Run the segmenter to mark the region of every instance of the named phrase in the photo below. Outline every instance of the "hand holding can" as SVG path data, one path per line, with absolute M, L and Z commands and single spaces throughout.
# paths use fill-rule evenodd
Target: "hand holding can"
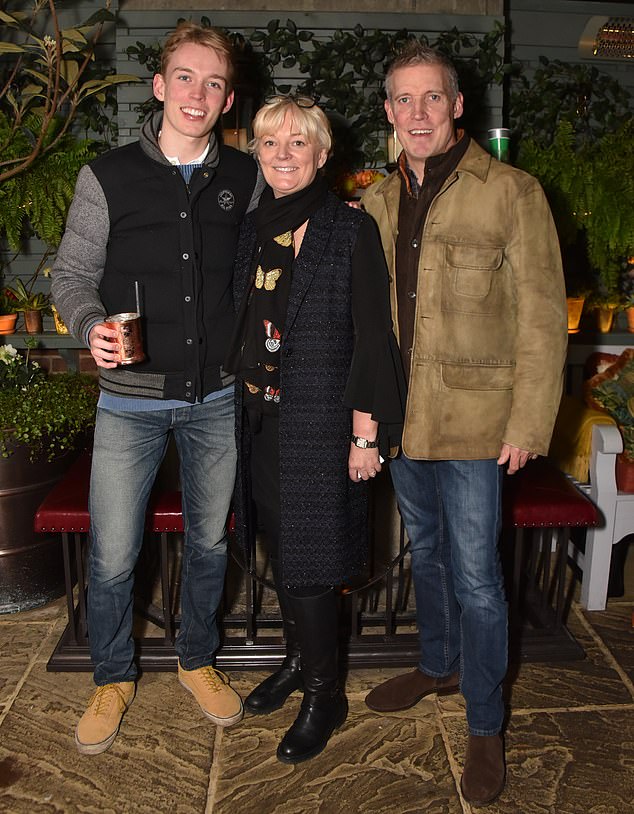
M 115 342 L 119 345 L 119 365 L 127 365 L 137 363 L 145 359 L 145 354 L 143 348 L 140 314 L 134 311 L 107 316 L 104 323 L 108 328 L 116 332 Z

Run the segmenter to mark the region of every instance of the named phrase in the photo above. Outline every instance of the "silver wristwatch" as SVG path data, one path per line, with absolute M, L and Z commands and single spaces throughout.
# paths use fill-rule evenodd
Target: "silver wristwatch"
M 379 444 L 378 439 L 374 441 L 370 441 L 367 439 L 357 436 L 353 434 L 351 437 L 351 442 L 359 448 L 364 449 L 371 449 L 378 448 Z

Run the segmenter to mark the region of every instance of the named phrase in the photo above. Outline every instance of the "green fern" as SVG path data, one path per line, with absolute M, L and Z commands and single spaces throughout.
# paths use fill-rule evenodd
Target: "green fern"
M 68 210 L 73 196 L 75 181 L 81 166 L 96 155 L 95 143 L 87 140 L 80 140 L 68 133 L 57 144 L 54 149 L 37 158 L 27 172 L 23 172 L 4 182 L 0 188 L 0 237 L 6 237 L 7 244 L 14 251 L 19 251 L 25 239 L 34 234 L 50 247 L 56 247 L 61 240 Z M 4 165 L 24 154 L 27 146 L 41 129 L 42 121 L 38 115 L 32 113 L 25 119 L 24 126 L 11 137 L 10 121 L 0 112 L 0 162 Z M 61 121 L 53 121 L 45 136 L 45 140 L 50 143 L 61 125 Z
M 562 245 L 571 245 L 581 233 L 584 240 L 589 264 L 597 276 L 599 294 L 604 298 L 615 299 L 618 295 L 623 260 L 634 252 L 634 125 L 630 117 L 616 131 L 606 133 L 602 138 L 579 145 L 572 123 L 562 119 L 557 126 L 552 143 L 545 145 L 531 139 L 522 142 L 516 164 L 539 179 L 550 202 Z

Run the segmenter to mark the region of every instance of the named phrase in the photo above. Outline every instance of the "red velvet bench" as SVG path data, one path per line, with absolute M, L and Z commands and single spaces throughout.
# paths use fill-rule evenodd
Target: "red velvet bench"
M 88 495 L 90 478 L 91 456 L 86 452 L 81 454 L 68 471 L 47 496 L 36 512 L 34 526 L 36 532 L 56 532 L 61 533 L 68 618 L 68 626 L 65 639 L 70 648 L 85 645 L 87 633 L 85 547 L 89 526 Z M 169 571 L 168 534 L 183 532 L 183 522 L 180 491 L 154 491 L 150 497 L 146 520 L 146 529 L 160 535 L 160 570 L 162 607 L 158 615 L 151 618 L 163 625 L 165 645 L 173 645 L 175 635 L 175 621 L 172 609 L 172 594 Z M 78 592 L 76 610 L 73 595 L 74 580 L 71 553 L 74 548 L 74 568 Z
M 583 657 L 583 651 L 565 627 L 565 576 L 571 527 L 590 527 L 598 522 L 598 512 L 593 503 L 562 472 L 540 458 L 515 475 L 506 478 L 503 505 L 503 524 L 505 537 L 513 536 L 510 545 L 503 545 L 503 554 L 510 554 L 512 578 L 509 593 L 511 617 L 522 624 L 511 632 L 511 647 L 519 646 L 519 657 L 528 661 L 549 660 L 555 661 Z M 58 531 L 62 537 L 69 624 L 47 666 L 51 670 L 91 670 L 86 635 L 84 543 L 89 528 L 88 499 L 90 456 L 84 453 L 47 497 L 35 516 L 36 531 Z M 169 573 L 168 543 L 170 534 L 183 531 L 180 492 L 173 491 L 153 493 L 148 507 L 147 528 L 160 535 L 161 609 L 164 636 L 138 640 L 140 663 L 146 670 L 174 670 L 176 662 L 173 644 L 177 619 L 172 609 L 174 593 Z M 274 657 L 262 646 L 253 646 L 247 613 L 247 634 L 236 638 L 227 657 L 227 666 L 257 667 Z M 362 662 L 364 666 L 389 664 L 389 652 L 372 642 L 373 658 Z M 73 570 L 71 560 L 73 544 L 78 590 L 77 609 L 73 599 Z
M 514 530 L 512 545 L 512 584 L 509 592 L 510 620 L 521 620 L 523 641 L 519 644 L 524 658 L 537 661 L 563 656 L 562 648 L 567 648 L 571 658 L 583 656 L 583 651 L 567 630 L 564 623 L 568 602 L 566 591 L 566 569 L 571 528 L 595 526 L 601 518 L 598 509 L 570 478 L 545 459 L 539 458 L 515 474 L 505 478 L 503 498 L 503 526 L 506 532 Z

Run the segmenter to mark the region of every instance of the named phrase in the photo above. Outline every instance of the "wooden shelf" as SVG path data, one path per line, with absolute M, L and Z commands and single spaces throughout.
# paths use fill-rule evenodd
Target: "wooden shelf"
M 24 341 L 29 338 L 37 339 L 37 349 L 55 349 L 66 348 L 79 349 L 87 347 L 69 334 L 59 334 L 54 331 L 47 331 L 37 334 L 30 334 L 24 331 L 18 331 L 14 333 L 0 336 L 0 341 L 4 344 L 12 344 L 14 347 L 23 348 L 27 347 Z
M 37 339 L 37 350 L 57 350 L 66 363 L 70 371 L 79 371 L 79 351 L 87 348 L 84 344 L 69 334 L 59 334 L 54 331 L 48 331 L 38 334 L 30 334 L 24 331 L 18 331 L 12 334 L 0 335 L 0 344 L 10 344 L 19 349 L 27 349 L 26 339 Z

